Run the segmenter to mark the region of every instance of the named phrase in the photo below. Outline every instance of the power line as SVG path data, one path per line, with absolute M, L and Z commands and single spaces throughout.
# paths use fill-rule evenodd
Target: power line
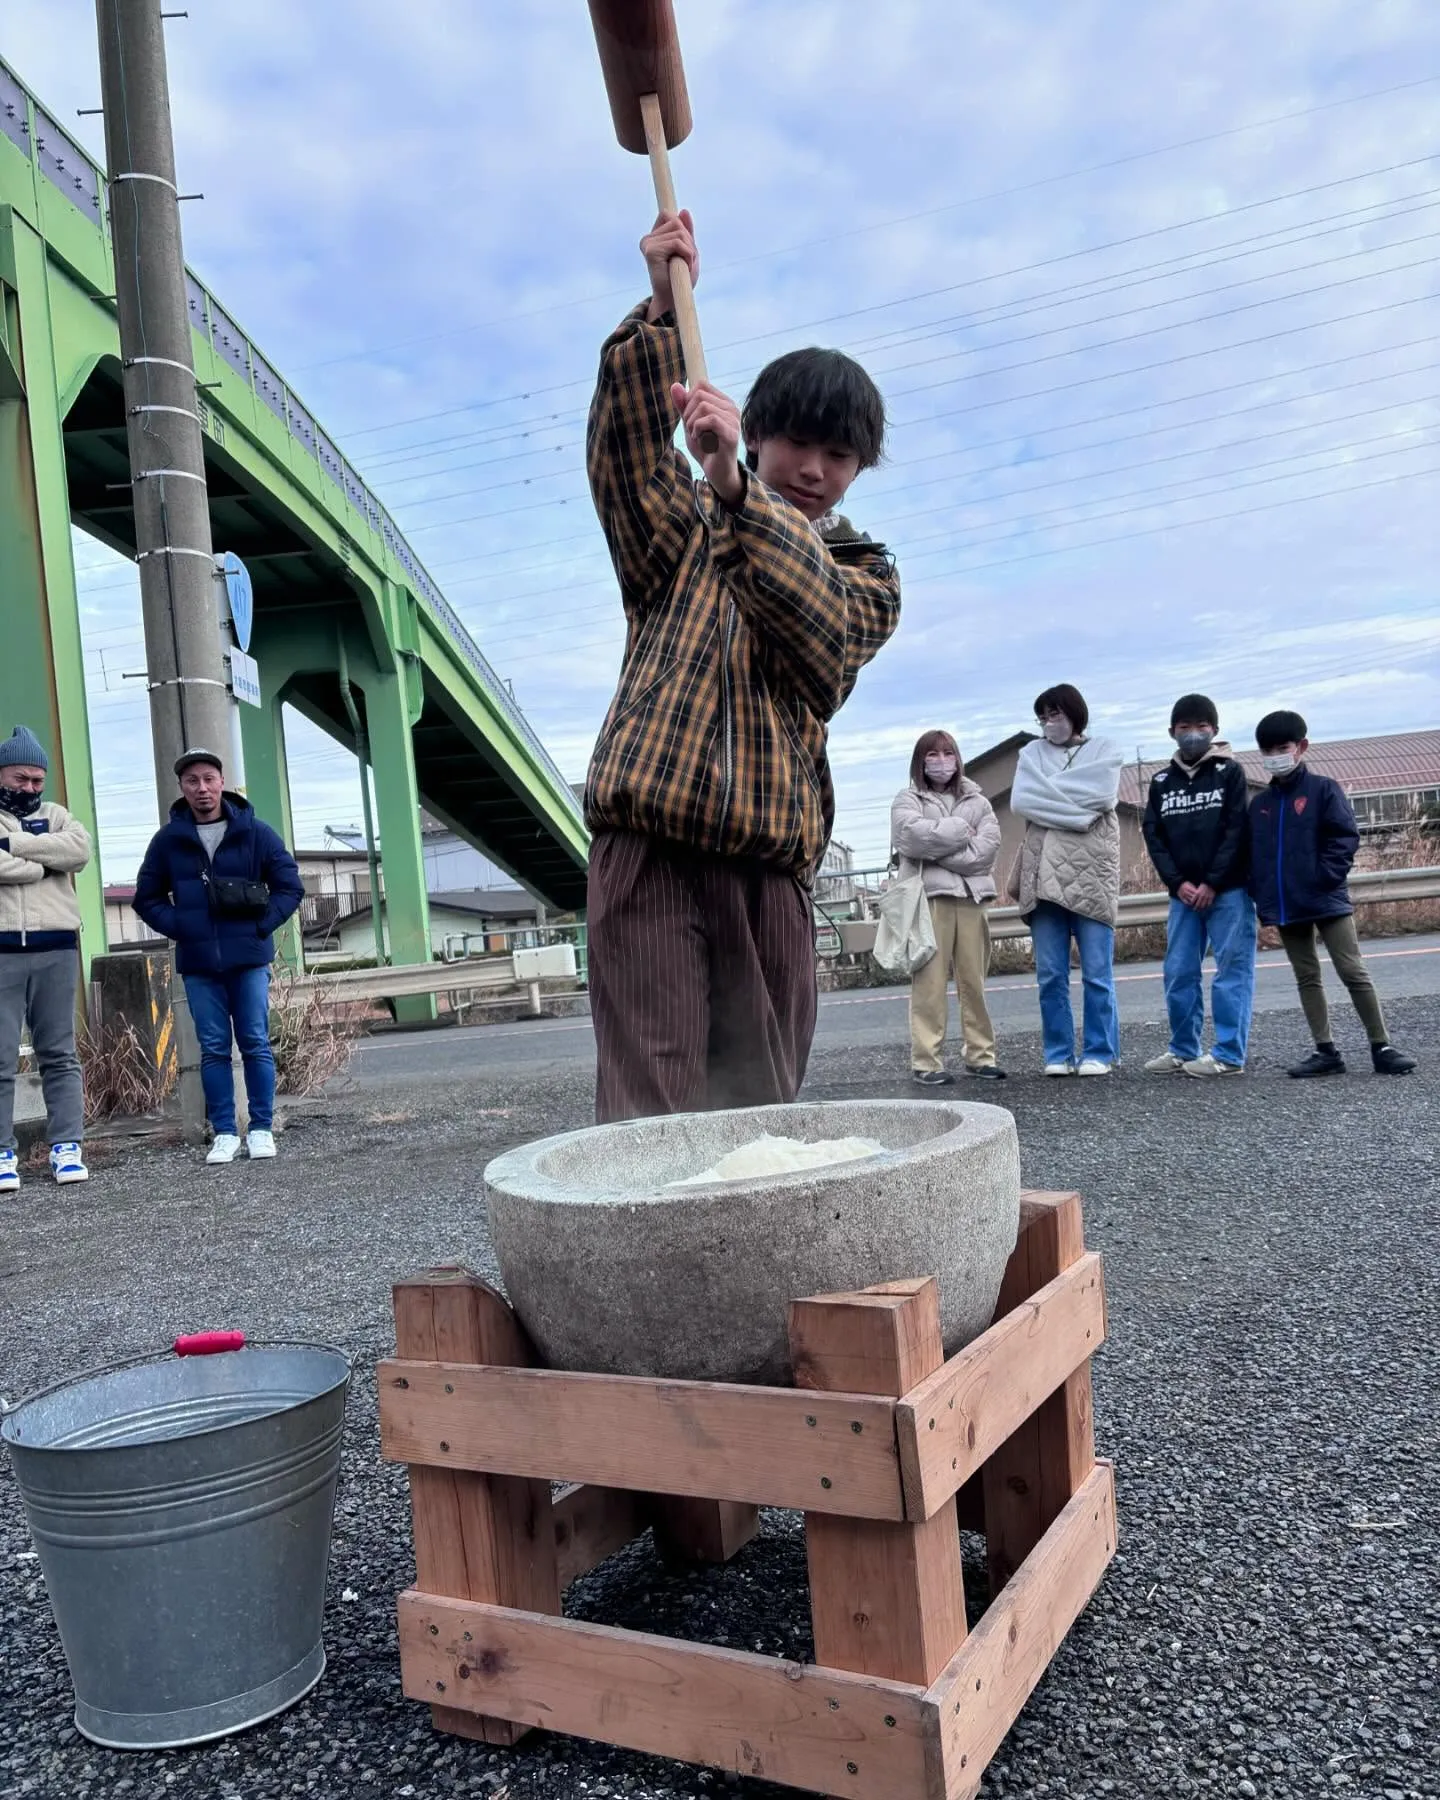
M 1102 315 L 1094 319 L 1075 321 L 1037 333 L 958 351 L 954 355 L 975 355 L 1016 342 L 1028 342 L 1065 331 L 1084 329 L 1087 325 L 1128 317 L 1247 286 L 1260 281 L 1272 280 L 1364 256 L 1374 255 L 1415 242 L 1428 241 L 1437 234 L 1432 233 L 1381 245 L 1370 245 L 1338 256 L 1323 258 L 1311 263 L 1292 266 L 1282 271 L 1271 271 L 1205 290 L 1203 295 L 1189 294 L 1173 296 L 1138 307 Z M 898 338 L 897 343 L 885 346 L 889 350 L 913 342 L 922 342 L 934 337 L 948 335 L 961 324 L 992 324 L 1002 319 L 1017 318 L 1075 303 L 1076 299 L 1095 296 L 1072 294 L 1070 290 L 1060 290 L 1063 298 L 1041 296 L 1032 303 L 988 309 L 995 317 L 983 320 L 979 314 L 956 315 L 954 320 L 928 323 L 943 323 L 947 329 L 941 331 L 919 330 L 913 335 L 886 334 Z M 574 439 L 536 450 L 508 453 L 396 477 L 391 485 L 437 480 L 467 470 L 508 464 L 513 461 L 580 448 L 580 440 Z M 447 494 L 425 496 L 406 505 L 429 505 L 445 499 L 489 492 L 564 476 L 572 472 L 569 467 L 527 476 L 455 490 Z M 1108 293 L 1120 292 L 1127 288 L 1146 285 L 1156 280 L 1174 278 L 1169 274 L 1148 273 L 1097 291 Z M 1249 250 L 1211 259 L 1183 272 L 1188 273 L 1263 252 Z M 1420 205 L 1388 214 L 1385 221 L 1434 208 L 1433 200 Z M 1307 234 L 1307 238 L 1293 239 L 1292 243 L 1332 235 L 1348 227 L 1333 226 L 1328 230 Z M 865 346 L 847 345 L 852 352 Z M 920 362 L 899 367 L 924 366 Z M 1090 282 L 1089 287 L 1098 289 L 1098 284 Z M 423 452 L 428 456 L 437 452 Z
M 1223 214 L 1207 213 L 1095 245 L 1091 245 L 1002 270 L 968 278 L 960 282 L 910 294 L 756 334 L 751 334 L 712 347 L 716 354 L 778 336 L 791 335 L 879 311 L 910 305 L 922 300 L 1042 270 L 1187 229 L 1215 225 L 1239 215 L 1388 174 L 1401 172 L 1435 162 L 1435 155 L 1416 158 L 1289 191 L 1228 209 Z M 516 431 L 517 423 L 542 425 L 563 419 L 569 423 L 585 417 L 585 408 L 566 414 L 549 414 L 539 419 L 496 426 L 475 434 L 463 432 L 442 438 L 400 446 L 388 456 L 365 463 L 368 471 L 415 452 L 422 456 L 436 453 L 439 445 L 460 443 L 462 447 L 472 447 L 490 436 L 501 442 Z M 559 392 L 570 388 L 594 386 L 593 373 L 570 381 L 482 403 L 489 408 L 532 396 L 538 392 Z M 1400 196 L 1394 201 L 1377 201 L 1352 211 L 1359 214 L 1415 196 Z M 1302 231 L 1310 221 L 1275 229 L 1261 236 L 1274 236 L 1285 231 Z M 469 406 L 458 406 L 424 418 L 453 416 L 468 410 Z M 1107 277 L 1096 277 L 1080 285 L 1091 285 Z M 375 431 L 400 427 L 372 427 Z M 1347 217 L 1344 212 L 1333 217 Z M 423 418 L 409 422 L 426 422 Z
M 1247 133 L 1433 84 L 1440 75 L 1428 75 L 1376 90 L 1319 103 L 1263 119 L 1063 171 L 1000 190 L 995 190 L 815 238 L 777 247 L 717 266 L 713 274 L 868 234 L 991 201 L 1012 198 L 1092 174 L 1101 173 L 1176 152 L 1226 140 Z M 577 300 L 531 309 L 476 324 L 387 345 L 387 349 L 405 348 L 414 343 L 468 335 L 503 324 L 514 323 L 593 301 Z M 377 354 L 375 350 L 348 353 L 307 367 L 318 368 Z M 344 441 L 396 427 L 392 425 L 366 427 L 347 434 Z M 633 290 L 617 288 L 598 298 L 616 297 Z M 477 403 L 487 406 L 504 402 Z

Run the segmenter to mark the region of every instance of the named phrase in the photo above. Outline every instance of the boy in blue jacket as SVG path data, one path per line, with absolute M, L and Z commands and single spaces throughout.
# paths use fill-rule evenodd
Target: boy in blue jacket
M 207 749 L 187 750 L 174 764 L 182 795 L 171 808 L 170 819 L 151 840 L 138 876 L 132 909 L 155 930 L 176 943 L 176 958 L 201 1048 L 201 1075 L 213 1140 L 206 1162 L 230 1163 L 240 1151 L 231 1056 L 232 1029 L 241 1054 L 250 1118 L 246 1147 L 250 1159 L 275 1156 L 272 1128 L 276 1075 L 269 1034 L 269 967 L 275 952 L 273 932 L 299 908 L 305 893 L 296 863 L 276 831 L 257 817 L 246 799 L 225 790 L 221 758 Z
M 1369 1036 L 1374 1070 L 1377 1074 L 1404 1075 L 1415 1069 L 1415 1061 L 1390 1045 L 1381 1006 L 1361 955 L 1346 881 L 1360 841 L 1353 810 L 1337 781 L 1313 773 L 1303 761 L 1308 745 L 1306 721 L 1292 710 L 1266 714 L 1255 730 L 1269 784 L 1251 803 L 1251 891 L 1262 923 L 1277 927 L 1297 980 L 1301 1003 L 1317 1049 L 1288 1072 L 1294 1078 L 1344 1073 L 1346 1065 L 1332 1038 L 1317 941 L 1321 940 Z

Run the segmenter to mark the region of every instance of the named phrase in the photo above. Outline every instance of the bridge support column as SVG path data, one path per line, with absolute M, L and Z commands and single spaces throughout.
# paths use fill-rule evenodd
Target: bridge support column
M 363 692 L 374 779 L 378 832 L 381 848 L 390 958 L 393 964 L 427 963 L 431 958 L 427 889 L 421 836 L 420 803 L 411 735 L 413 722 L 408 683 L 402 671 L 370 673 L 367 669 L 357 676 Z M 416 1023 L 436 1016 L 433 996 L 413 996 L 395 1001 L 397 1019 Z
M 95 837 L 97 826 L 66 469 L 60 384 L 46 291 L 49 274 L 44 244 L 31 227 L 13 211 L 0 210 L 0 601 L 5 617 L 5 646 L 0 658 L 0 716 L 6 734 L 15 722 L 29 723 L 45 744 L 51 764 L 46 794 L 75 813 Z M 98 848 L 89 865 L 75 877 L 83 924 L 82 955 L 84 966 L 107 950 L 102 880 Z
M 246 705 L 240 709 L 245 762 L 246 795 L 260 817 L 273 826 L 293 851 L 295 843 L 287 756 L 283 730 L 282 703 L 273 691 L 263 691 L 263 704 L 259 709 Z M 278 958 L 290 968 L 302 968 L 302 941 L 300 915 L 296 914 L 275 934 Z

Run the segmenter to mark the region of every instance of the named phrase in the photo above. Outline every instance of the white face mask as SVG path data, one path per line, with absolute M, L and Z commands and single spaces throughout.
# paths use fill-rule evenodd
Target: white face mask
M 941 755 L 927 755 L 924 762 L 924 769 L 927 780 L 936 785 L 944 786 L 956 775 L 958 764 L 952 756 Z
M 1075 734 L 1072 726 L 1068 718 L 1047 720 L 1043 725 L 1043 732 L 1046 739 L 1053 744 L 1059 746 L 1067 745 Z
M 1262 756 L 1262 765 L 1266 773 L 1274 777 L 1282 777 L 1293 772 L 1298 764 L 1298 759 L 1292 751 L 1287 750 Z

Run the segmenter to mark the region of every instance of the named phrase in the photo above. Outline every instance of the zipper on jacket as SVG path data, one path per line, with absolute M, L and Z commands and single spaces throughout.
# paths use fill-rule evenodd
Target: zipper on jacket
M 1287 923 L 1285 906 L 1283 853 L 1284 849 L 1284 824 L 1287 801 L 1286 793 L 1277 790 L 1277 797 L 1279 804 L 1277 834 L 1277 892 L 1281 928 Z

